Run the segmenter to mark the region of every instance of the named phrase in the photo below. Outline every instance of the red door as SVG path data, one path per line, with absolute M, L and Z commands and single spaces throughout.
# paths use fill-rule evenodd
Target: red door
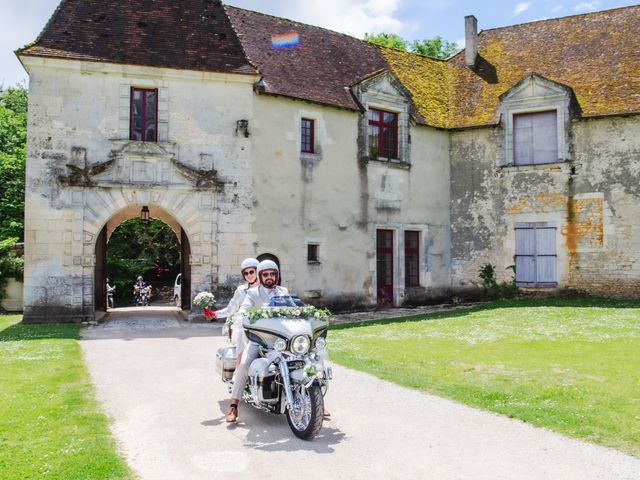
M 377 305 L 384 307 L 393 305 L 393 260 L 394 256 L 393 247 L 393 231 L 389 230 L 377 230 L 377 246 L 376 250 L 377 264 Z

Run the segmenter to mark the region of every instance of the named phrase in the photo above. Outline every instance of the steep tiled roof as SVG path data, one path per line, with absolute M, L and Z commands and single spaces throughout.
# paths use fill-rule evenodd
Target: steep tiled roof
M 219 1 L 206 0 L 159 1 L 155 0 L 63 0 L 41 34 L 33 44 L 20 50 L 18 54 L 162 67 L 232 73 L 255 73 L 254 69 L 246 59 L 240 44 Z
M 421 56 L 388 48 L 380 48 L 381 52 L 389 65 L 392 72 L 412 94 L 412 100 L 419 115 L 424 119 L 424 123 L 435 127 L 446 128 L 450 125 L 450 69 L 445 61 Z
M 525 76 L 534 73 L 572 88 L 583 116 L 597 116 L 640 112 L 640 7 L 635 6 L 556 19 L 540 21 L 484 31 L 479 34 L 478 46 L 481 59 L 476 73 L 464 66 L 464 52 L 450 60 L 453 101 L 451 115 L 451 127 L 473 126 L 497 122 L 498 97 L 509 89 Z
M 640 5 L 483 31 L 478 38 L 479 62 L 473 71 L 464 65 L 464 52 L 445 62 L 372 45 L 358 39 L 317 27 L 230 6 L 223 7 L 218 0 L 107 0 L 63 0 L 38 40 L 17 53 L 24 55 L 36 55 L 185 69 L 240 73 L 258 72 L 263 76 L 263 92 L 355 110 L 359 108 L 348 87 L 376 72 L 389 69 L 412 94 L 412 111 L 417 122 L 443 128 L 459 128 L 497 123 L 499 97 L 526 76 L 534 73 L 572 88 L 583 117 L 640 112 Z M 272 48 L 272 36 L 291 32 L 298 34 L 299 44 L 292 48 Z
M 255 64 L 264 78 L 266 93 L 308 100 L 350 109 L 357 109 L 358 105 L 346 88 L 373 72 L 389 67 L 376 46 L 346 35 L 285 19 L 233 7 L 227 5 L 225 8 L 250 61 Z M 272 47 L 272 35 L 277 35 L 296 32 L 300 42 L 294 47 L 277 49 Z

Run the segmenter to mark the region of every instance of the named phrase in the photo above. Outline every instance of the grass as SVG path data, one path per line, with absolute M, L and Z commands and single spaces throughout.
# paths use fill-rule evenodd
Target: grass
M 18 324 L 22 317 L 14 315 L 0 315 L 0 479 L 65 479 L 129 479 L 135 477 L 117 453 L 115 444 L 109 432 L 107 419 L 100 411 L 82 357 L 78 341 L 79 327 L 75 325 L 26 325 Z
M 333 327 L 330 334 L 331 358 L 336 362 L 402 385 L 454 399 L 472 406 L 496 412 L 598 444 L 618 449 L 640 458 L 640 301 L 629 301 L 570 299 L 495 301 L 480 308 L 374 322 L 366 325 L 344 325 Z

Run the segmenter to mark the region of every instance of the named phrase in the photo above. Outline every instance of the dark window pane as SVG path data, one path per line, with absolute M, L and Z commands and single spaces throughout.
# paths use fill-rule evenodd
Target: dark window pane
M 405 287 L 415 287 L 419 286 L 419 264 L 420 266 L 419 257 L 419 239 L 420 233 L 413 231 L 405 231 Z
M 314 152 L 314 121 L 309 119 L 302 119 L 301 124 L 301 152 L 312 153 Z
M 314 263 L 319 262 L 319 245 L 315 244 L 308 244 L 307 253 L 307 261 L 310 263 Z
M 398 157 L 398 129 L 397 127 L 398 117 L 397 113 L 381 111 L 374 109 L 370 109 L 368 113 L 368 127 L 369 157 L 383 157 L 389 159 Z
M 131 93 L 131 124 L 130 139 L 141 141 L 157 141 L 157 90 L 153 90 L 132 88 Z

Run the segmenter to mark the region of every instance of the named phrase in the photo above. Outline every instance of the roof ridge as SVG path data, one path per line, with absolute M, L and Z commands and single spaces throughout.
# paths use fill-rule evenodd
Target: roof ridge
M 505 26 L 490 28 L 485 30 L 481 30 L 479 34 L 496 30 L 500 30 L 545 22 L 550 22 L 564 20 L 571 18 L 583 17 L 590 15 L 597 15 L 612 12 L 612 11 L 629 9 L 640 8 L 640 5 L 627 5 L 629 6 L 616 7 L 608 9 L 563 16 L 559 17 L 550 18 L 534 20 L 528 22 L 524 22 Z M 463 48 L 461 51 L 465 50 Z
M 239 7 L 231 5 L 225 4 L 224 6 L 229 8 L 262 16 L 297 24 L 322 30 L 338 35 L 352 39 L 368 45 L 375 45 L 370 42 L 351 35 L 324 27 L 310 24 L 295 20 L 265 13 Z
M 243 8 L 228 4 L 224 4 L 224 9 L 229 8 L 258 15 L 288 22 L 318 29 L 355 40 L 367 45 L 373 46 L 379 48 L 384 48 L 405 53 L 432 60 L 447 61 L 460 52 L 458 52 L 445 59 L 423 55 L 418 53 L 377 44 L 351 35 L 324 27 L 282 17 L 253 10 Z
M 256 72 L 262 74 L 256 63 L 249 57 L 243 43 L 237 30 L 232 20 L 229 16 L 227 10 L 228 5 L 225 5 L 222 1 L 221 4 L 224 13 L 235 36 L 237 41 L 240 46 L 242 53 L 244 57 L 250 65 L 254 68 Z

